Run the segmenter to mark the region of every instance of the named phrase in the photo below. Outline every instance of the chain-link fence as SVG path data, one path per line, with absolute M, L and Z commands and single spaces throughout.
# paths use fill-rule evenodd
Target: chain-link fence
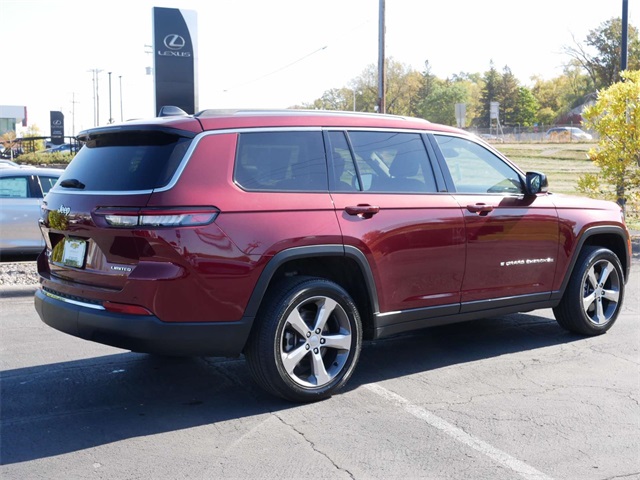
M 574 124 L 568 124 L 566 125 L 544 125 L 531 127 L 511 126 L 506 126 L 486 128 L 480 128 L 472 127 L 467 130 L 490 142 L 504 143 L 519 142 L 555 142 L 559 143 L 576 142 L 593 142 L 599 139 L 597 132 L 590 130 L 584 129 Z

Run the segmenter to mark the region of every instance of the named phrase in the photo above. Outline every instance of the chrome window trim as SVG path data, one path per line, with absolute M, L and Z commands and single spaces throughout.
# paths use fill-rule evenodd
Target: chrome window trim
M 435 132 L 426 128 L 424 129 L 388 127 L 328 126 L 287 126 L 283 127 L 273 126 L 267 127 L 252 127 L 234 128 L 206 131 L 197 134 L 193 139 L 183 158 L 177 168 L 173 176 L 166 186 L 154 189 L 118 191 L 85 191 L 74 189 L 64 189 L 57 184 L 48 193 L 76 195 L 108 195 L 115 196 L 138 195 L 149 195 L 155 193 L 170 191 L 177 184 L 193 153 L 202 139 L 212 135 L 218 135 L 240 133 L 253 133 L 299 131 L 316 131 L 320 132 L 339 131 L 347 132 L 352 131 L 375 131 L 404 133 L 427 134 Z M 468 136 L 462 135 L 456 135 L 465 138 L 469 138 Z M 442 134 L 450 134 L 447 132 L 442 132 Z

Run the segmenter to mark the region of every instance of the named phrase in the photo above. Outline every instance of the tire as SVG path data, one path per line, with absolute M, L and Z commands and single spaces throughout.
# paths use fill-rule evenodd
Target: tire
M 618 257 L 611 251 L 605 248 L 594 246 L 586 246 L 579 256 L 561 301 L 558 306 L 553 309 L 556 320 L 564 328 L 572 332 L 590 336 L 599 335 L 604 333 L 613 326 L 620 311 L 624 294 L 624 280 L 623 271 Z
M 245 352 L 246 359 L 253 377 L 257 384 L 271 394 L 296 402 L 311 402 L 327 398 L 343 387 L 352 375 L 359 357 L 362 339 L 361 323 L 357 307 L 347 292 L 337 284 L 326 279 L 311 277 L 293 277 L 284 280 L 268 291 L 267 296 L 257 315 Z

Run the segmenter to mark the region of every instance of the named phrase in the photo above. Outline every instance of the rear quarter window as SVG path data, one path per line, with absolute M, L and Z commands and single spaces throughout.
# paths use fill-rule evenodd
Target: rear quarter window
M 320 131 L 305 132 L 287 131 L 285 132 L 257 132 L 241 133 L 239 137 L 234 176 L 236 183 L 245 190 L 256 191 L 328 191 L 328 179 L 323 138 Z
M 138 191 L 159 188 L 167 185 L 175 173 L 191 142 L 191 139 L 165 132 L 155 131 L 119 131 L 121 132 L 99 134 L 88 138 L 83 147 L 69 165 L 59 180 L 75 179 L 84 184 L 83 191 Z

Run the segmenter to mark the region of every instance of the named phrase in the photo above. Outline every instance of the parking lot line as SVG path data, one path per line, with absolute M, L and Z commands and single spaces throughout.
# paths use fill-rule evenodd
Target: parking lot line
M 377 384 L 365 384 L 365 388 L 396 405 L 415 417 L 424 421 L 429 425 L 445 433 L 456 440 L 487 456 L 498 463 L 523 477 L 528 480 L 552 480 L 550 477 L 521 461 L 511 456 L 505 452 L 469 434 L 431 412 L 419 406 L 413 404 L 403 397 Z

